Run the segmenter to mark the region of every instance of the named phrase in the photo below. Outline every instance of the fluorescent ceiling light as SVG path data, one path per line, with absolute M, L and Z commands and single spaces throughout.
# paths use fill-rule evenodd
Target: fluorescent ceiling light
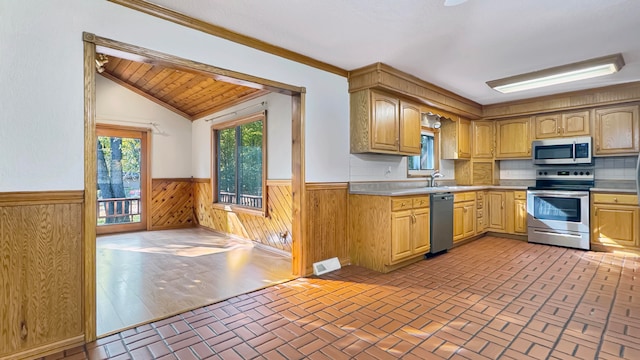
M 456 6 L 461 4 L 467 1 L 468 0 L 445 0 L 444 2 L 444 6 Z
M 574 81 L 612 74 L 620 70 L 625 64 L 621 54 L 612 55 L 588 60 L 529 73 L 491 81 L 487 81 L 487 85 L 502 93 L 508 93 L 532 89 Z

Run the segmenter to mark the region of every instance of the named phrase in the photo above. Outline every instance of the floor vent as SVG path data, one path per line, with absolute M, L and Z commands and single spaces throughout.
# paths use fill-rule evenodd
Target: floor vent
M 333 271 L 340 269 L 341 267 L 340 263 L 337 257 L 334 257 L 329 259 L 314 263 L 313 266 L 314 271 L 314 275 L 320 275 Z

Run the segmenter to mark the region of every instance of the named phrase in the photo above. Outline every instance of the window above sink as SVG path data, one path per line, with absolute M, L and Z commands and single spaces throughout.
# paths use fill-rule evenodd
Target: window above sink
M 421 133 L 421 154 L 418 156 L 407 156 L 407 171 L 408 177 L 429 177 L 434 171 L 439 169 L 439 159 L 438 155 L 439 145 L 439 134 L 437 130 L 426 128 L 422 128 Z

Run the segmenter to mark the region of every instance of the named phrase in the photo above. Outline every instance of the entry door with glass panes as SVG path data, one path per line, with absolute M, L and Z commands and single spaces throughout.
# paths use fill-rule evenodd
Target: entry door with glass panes
M 146 213 L 147 181 L 147 161 L 146 157 L 147 139 L 147 131 L 98 125 L 96 130 L 97 138 L 97 233 L 99 234 L 143 230 L 147 229 Z

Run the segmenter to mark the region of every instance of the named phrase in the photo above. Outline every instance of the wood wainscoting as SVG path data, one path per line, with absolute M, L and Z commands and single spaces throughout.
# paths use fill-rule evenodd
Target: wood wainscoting
M 304 247 L 306 252 L 305 275 L 313 274 L 313 263 L 330 258 L 337 257 L 343 266 L 350 264 L 350 259 L 348 235 L 348 183 L 306 183 L 306 196 L 305 196 L 307 212 L 306 239 L 307 243 Z
M 292 193 L 290 180 L 267 180 L 268 217 L 264 217 L 247 213 L 227 211 L 213 207 L 211 184 L 210 179 L 193 179 L 193 192 L 195 219 L 198 225 L 225 233 L 251 240 L 288 253 L 292 252 Z
M 158 178 L 152 179 L 151 220 L 150 230 L 159 230 L 195 227 L 194 212 L 193 179 L 189 178 Z
M 0 193 L 0 290 L 0 310 L 3 315 L 0 324 L 0 358 L 35 358 L 84 344 L 83 287 L 83 262 L 82 229 L 84 192 L 74 191 L 20 192 Z

